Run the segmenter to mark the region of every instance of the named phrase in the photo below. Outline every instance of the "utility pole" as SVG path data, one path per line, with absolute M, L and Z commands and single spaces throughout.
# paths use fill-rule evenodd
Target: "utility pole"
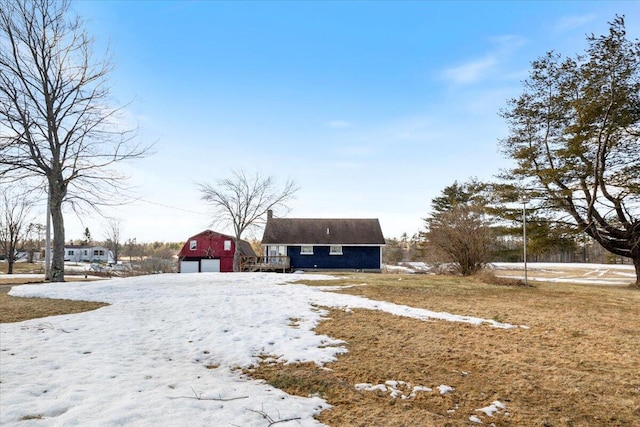
M 45 274 L 45 280 L 50 280 L 51 250 L 51 240 L 50 236 L 51 234 L 51 223 L 50 200 L 50 192 L 48 188 L 47 195 L 46 220 L 45 248 L 45 268 L 44 266 Z
M 521 201 L 523 205 L 523 248 L 524 270 L 524 282 L 525 286 L 528 286 L 527 263 L 527 247 L 526 224 L 526 205 L 529 201 L 528 197 L 524 195 Z

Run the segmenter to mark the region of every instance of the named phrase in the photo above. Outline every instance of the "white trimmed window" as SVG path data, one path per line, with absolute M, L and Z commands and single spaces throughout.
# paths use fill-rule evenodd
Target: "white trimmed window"
M 230 251 L 231 249 L 231 240 L 225 240 L 224 243 L 224 250 L 226 251 Z
M 341 245 L 334 245 L 330 246 L 330 255 L 341 255 L 343 254 Z
M 71 255 L 70 256 L 74 255 L 74 250 L 68 250 L 68 251 L 67 255 Z
M 313 255 L 313 246 L 301 246 L 301 249 L 300 254 L 303 255 Z
M 189 245 L 190 250 L 194 251 L 195 250 L 197 249 L 197 240 L 190 240 Z
M 287 256 L 287 246 L 281 245 L 277 245 L 279 246 L 273 245 L 275 246 L 267 246 L 267 250 L 266 252 L 268 256 L 273 257 L 283 256 Z

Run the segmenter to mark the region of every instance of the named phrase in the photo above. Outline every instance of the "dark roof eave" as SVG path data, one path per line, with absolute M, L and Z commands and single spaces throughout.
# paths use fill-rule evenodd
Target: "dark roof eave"
M 386 244 L 378 219 L 339 219 L 335 218 L 325 219 L 278 218 L 268 219 L 261 244 L 299 245 L 301 241 L 303 245 L 355 245 L 380 246 Z
M 386 246 L 386 243 L 359 243 L 337 242 L 306 242 L 302 243 L 298 242 L 269 241 L 262 240 L 261 245 L 276 245 L 299 246 L 305 246 L 309 245 L 326 246 L 334 245 L 351 246 L 363 246 Z

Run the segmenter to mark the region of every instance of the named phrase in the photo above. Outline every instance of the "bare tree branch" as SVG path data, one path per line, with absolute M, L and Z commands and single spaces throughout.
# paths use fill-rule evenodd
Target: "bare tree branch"
M 100 212 L 100 206 L 116 204 L 127 192 L 124 175 L 115 168 L 119 163 L 140 158 L 149 154 L 150 147 L 135 143 L 136 131 L 125 124 L 123 107 L 111 107 L 107 77 L 113 67 L 107 58 L 95 61 L 92 54 L 93 42 L 84 29 L 82 19 L 70 15 L 69 0 L 0 0 L 0 132 L 0 177 L 4 180 L 19 180 L 38 177 L 46 183 L 54 233 L 54 247 L 51 272 L 53 281 L 64 281 L 64 220 L 62 212 L 63 203 L 71 204 L 75 210 L 86 206 Z
M 263 177 L 257 173 L 250 177 L 242 170 L 232 171 L 232 177 L 218 180 L 215 185 L 204 183 L 198 184 L 202 197 L 211 207 L 215 220 L 224 221 L 228 223 L 233 227 L 235 239 L 234 271 L 238 271 L 240 259 L 240 243 L 243 233 L 249 228 L 261 225 L 269 210 L 286 209 L 286 203 L 295 197 L 298 187 L 295 182 L 289 179 L 282 187 L 278 186 L 275 178 L 271 176 Z
M 122 220 L 115 218 L 109 218 L 105 235 L 105 244 L 108 249 L 112 251 L 114 260 L 114 264 L 117 264 L 120 256 L 120 250 L 122 246 L 121 240 L 122 238 Z
M 276 424 L 289 422 L 292 421 L 300 420 L 303 418 L 299 417 L 295 417 L 284 419 L 275 420 L 268 414 L 262 410 L 259 411 L 248 409 L 250 411 L 256 413 L 260 415 L 266 420 L 269 422 L 269 423 L 267 427 L 270 427 Z

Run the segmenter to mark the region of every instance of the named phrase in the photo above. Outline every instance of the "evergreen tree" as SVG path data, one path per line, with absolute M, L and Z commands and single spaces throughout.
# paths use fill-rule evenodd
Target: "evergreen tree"
M 610 25 L 609 34 L 597 37 L 592 35 L 587 38 L 588 47 L 584 55 L 566 58 L 552 51 L 533 62 L 529 78 L 523 83 L 524 89 L 522 95 L 509 101 L 508 106 L 501 114 L 509 125 L 509 135 L 500 142 L 505 154 L 516 161 L 517 166 L 503 175 L 505 181 L 512 183 L 519 193 L 529 195 L 536 212 L 548 221 L 570 226 L 575 230 L 586 233 L 606 249 L 614 254 L 632 259 L 636 269 L 636 286 L 640 287 L 640 145 L 640 42 L 627 39 L 623 17 L 616 17 Z
M 86 227 L 83 234 L 83 238 L 82 245 L 87 246 L 91 245 L 92 241 L 90 230 Z

